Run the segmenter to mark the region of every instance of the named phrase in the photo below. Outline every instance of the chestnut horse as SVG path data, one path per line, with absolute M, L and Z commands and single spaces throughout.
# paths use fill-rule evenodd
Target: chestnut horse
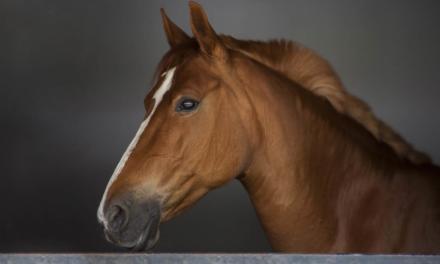
M 234 179 L 238 179 L 248 192 L 273 250 L 289 252 L 321 252 L 440 253 L 440 168 L 432 164 L 427 156 L 415 150 L 389 127 L 373 115 L 365 103 L 346 92 L 337 76 L 326 61 L 311 51 L 295 43 L 286 41 L 259 42 L 238 40 L 231 37 L 216 34 L 199 4 L 190 1 L 192 38 L 173 23 L 161 9 L 165 32 L 171 49 L 163 58 L 157 70 L 156 83 L 145 99 L 146 115 L 138 131 L 118 165 L 104 193 L 98 212 L 99 221 L 103 224 L 107 239 L 120 246 L 140 250 L 151 248 L 159 239 L 159 224 L 174 217 L 193 204 L 208 192 Z

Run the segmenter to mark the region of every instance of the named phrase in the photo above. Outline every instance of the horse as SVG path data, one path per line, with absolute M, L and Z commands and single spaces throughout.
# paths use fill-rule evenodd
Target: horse
M 154 85 L 144 100 L 146 114 L 137 132 L 117 166 L 104 192 L 98 211 L 98 220 L 103 226 L 107 240 L 119 246 L 135 250 L 148 250 L 158 242 L 160 224 L 175 217 L 195 203 L 210 191 L 236 179 L 242 183 L 249 195 L 265 233 L 273 250 L 283 252 L 320 253 L 440 253 L 440 168 L 433 164 L 427 155 L 416 150 L 397 133 L 374 115 L 366 103 L 346 91 L 337 75 L 327 61 L 312 51 L 295 42 L 276 40 L 267 42 L 239 40 L 229 36 L 217 34 L 209 22 L 206 13 L 198 3 L 189 1 L 192 38 L 170 20 L 162 8 L 161 12 L 164 29 L 170 48 L 158 65 Z

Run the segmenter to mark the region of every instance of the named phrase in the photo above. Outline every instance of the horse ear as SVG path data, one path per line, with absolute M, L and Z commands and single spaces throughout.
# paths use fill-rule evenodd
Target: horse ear
M 226 49 L 220 38 L 216 33 L 209 23 L 207 16 L 203 9 L 201 5 L 191 0 L 189 3 L 191 19 L 191 28 L 194 35 L 200 47 L 201 51 L 207 54 L 207 55 L 219 58 L 223 58 L 226 54 Z
M 185 32 L 169 19 L 169 18 L 166 14 L 163 8 L 161 8 L 160 11 L 161 13 L 164 30 L 166 34 L 167 40 L 170 46 L 173 47 L 177 46 L 183 43 L 189 42 L 191 39 Z

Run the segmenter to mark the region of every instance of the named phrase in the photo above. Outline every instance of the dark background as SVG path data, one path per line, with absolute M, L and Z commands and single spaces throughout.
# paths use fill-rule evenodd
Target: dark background
M 162 30 L 159 8 L 164 6 L 171 18 L 189 32 L 187 1 L 55 0 L 0 0 L 0 212 L 0 252 L 46 251 L 119 251 L 105 241 L 96 220 L 96 212 L 103 190 L 117 162 L 133 136 L 143 116 L 143 98 L 150 86 L 152 74 L 159 60 L 168 47 Z M 330 60 L 350 91 L 367 101 L 379 115 L 419 148 L 431 154 L 435 161 L 440 161 L 440 118 L 439 114 L 440 80 L 440 1 L 263 1 L 200 1 L 204 6 L 216 31 L 244 38 L 264 39 L 281 38 L 295 39 L 314 49 Z M 210 194 L 189 211 L 162 226 L 157 251 L 264 251 L 270 250 L 246 193 L 239 183 L 235 182 Z

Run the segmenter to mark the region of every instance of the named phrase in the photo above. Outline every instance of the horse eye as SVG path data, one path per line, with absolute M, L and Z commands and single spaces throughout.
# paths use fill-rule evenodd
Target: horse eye
M 190 112 L 196 109 L 199 103 L 199 102 L 193 99 L 186 98 L 182 98 L 184 99 L 180 100 L 176 107 L 176 111 L 179 112 Z

